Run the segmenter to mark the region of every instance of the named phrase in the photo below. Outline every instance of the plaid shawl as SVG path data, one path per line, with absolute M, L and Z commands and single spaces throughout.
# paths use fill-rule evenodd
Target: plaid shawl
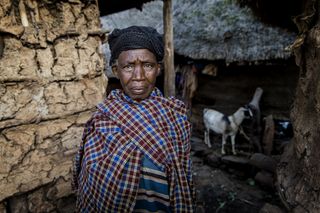
M 135 204 L 135 198 L 138 190 L 141 162 L 144 154 L 160 168 L 164 168 L 168 178 L 171 212 L 193 212 L 193 204 L 194 194 L 191 169 L 190 148 L 190 140 L 191 126 L 186 117 L 186 108 L 182 102 L 173 98 L 165 99 L 159 90 L 155 89 L 151 94 L 149 98 L 139 102 L 134 101 L 120 90 L 113 90 L 105 101 L 98 105 L 98 109 L 86 124 L 80 149 L 76 157 L 74 168 L 74 187 L 77 191 L 77 212 L 132 212 Z

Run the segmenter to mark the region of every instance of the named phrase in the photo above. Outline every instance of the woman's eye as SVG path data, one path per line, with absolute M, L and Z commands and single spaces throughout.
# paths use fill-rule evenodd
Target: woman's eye
M 144 69 L 147 70 L 152 70 L 154 68 L 154 64 L 149 63 L 145 63 L 147 64 L 144 64 Z
M 130 64 L 123 67 L 124 72 L 125 71 L 133 71 L 134 67 L 134 65 Z

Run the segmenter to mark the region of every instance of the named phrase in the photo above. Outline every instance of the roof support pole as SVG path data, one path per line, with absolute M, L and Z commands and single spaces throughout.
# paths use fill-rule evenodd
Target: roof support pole
M 172 13 L 172 1 L 174 0 L 163 0 L 164 4 L 163 6 L 164 38 L 164 87 L 164 91 L 165 97 L 174 96 L 175 96 L 175 80 L 174 59 L 174 55 L 173 38 L 173 34 Z

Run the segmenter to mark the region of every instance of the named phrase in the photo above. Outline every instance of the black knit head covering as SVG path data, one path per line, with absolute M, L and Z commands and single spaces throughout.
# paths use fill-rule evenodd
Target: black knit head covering
M 162 61 L 164 53 L 163 40 L 162 36 L 152 27 L 140 26 L 132 26 L 127 28 L 121 29 L 114 29 L 112 33 L 108 37 L 108 41 L 111 53 L 110 64 L 111 66 L 119 56 L 122 51 L 130 50 L 135 49 L 147 49 L 151 51 L 155 55 L 158 62 Z

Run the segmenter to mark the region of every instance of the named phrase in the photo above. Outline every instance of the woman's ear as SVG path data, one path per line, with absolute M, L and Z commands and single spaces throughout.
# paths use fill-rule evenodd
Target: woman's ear
M 157 76 L 159 76 L 161 74 L 162 64 L 158 63 L 157 66 Z
M 117 79 L 118 77 L 119 79 L 118 75 L 118 70 L 116 65 L 113 65 L 111 68 L 113 73 Z

